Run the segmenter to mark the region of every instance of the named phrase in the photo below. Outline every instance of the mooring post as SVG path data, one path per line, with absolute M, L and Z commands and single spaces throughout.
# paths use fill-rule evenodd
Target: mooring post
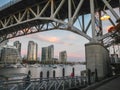
M 56 74 L 55 69 L 53 72 L 53 78 L 55 78 Z
M 47 78 L 49 78 L 49 71 L 47 71 Z
M 65 75 L 65 69 L 63 67 L 62 72 L 62 76 L 64 79 Z
M 43 74 L 42 70 L 40 73 L 40 84 L 42 82 Z

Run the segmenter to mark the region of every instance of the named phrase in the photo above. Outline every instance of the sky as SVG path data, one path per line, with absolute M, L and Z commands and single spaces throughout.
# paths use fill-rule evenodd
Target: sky
M 58 30 L 59 31 L 52 31 L 42 32 L 34 34 L 29 35 L 16 38 L 11 39 L 9 42 L 10 45 L 12 45 L 14 41 L 15 41 L 19 40 L 22 44 L 22 55 L 26 55 L 27 51 L 28 42 L 31 40 L 37 43 L 38 45 L 38 56 L 41 56 L 41 48 L 44 47 L 51 45 L 54 45 L 54 49 L 55 57 L 58 58 L 59 54 L 59 52 L 66 50 L 67 51 L 67 55 L 69 60 L 72 61 L 72 59 L 74 59 L 73 62 L 74 60 L 77 61 L 84 61 L 85 59 L 84 60 L 85 55 L 84 48 L 85 50 L 84 46 L 85 42 L 87 42 L 89 41 L 84 38 L 78 35 L 71 32 L 66 31 L 62 31 Z
M 12 0 L 0 0 L 0 6 L 2 6 Z
M 15 38 L 9 40 L 9 45 L 13 45 L 13 42 L 18 41 L 20 41 L 22 45 L 22 49 L 21 50 L 22 56 L 27 55 L 27 51 L 28 43 L 29 41 L 33 41 L 38 44 L 38 55 L 41 59 L 41 49 L 42 47 L 46 47 L 50 45 L 54 45 L 54 54 L 56 55 L 54 55 L 57 59 L 59 56 L 59 52 L 66 50 L 67 51 L 68 61 L 85 61 L 85 44 L 89 42 L 88 40 L 83 37 L 72 32 L 60 30 L 54 30 L 52 31 L 47 31 L 34 34 L 32 34 L 28 35 Z M 0 6 L 1 6 L 10 1 L 11 0 L 0 0 Z M 105 27 L 105 33 L 106 31 L 106 30 L 110 24 L 109 22 L 104 22 L 103 24 Z

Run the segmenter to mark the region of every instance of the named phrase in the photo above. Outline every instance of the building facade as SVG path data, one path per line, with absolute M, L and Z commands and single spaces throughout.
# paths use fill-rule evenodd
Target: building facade
M 41 61 L 53 61 L 54 55 L 54 45 L 51 45 L 47 47 L 43 47 L 42 50 L 42 56 Z
M 21 55 L 21 43 L 19 41 L 15 41 L 14 43 L 14 47 L 15 45 L 16 47 L 17 48 L 20 55 Z
M 86 60 L 86 69 L 94 73 L 93 74 L 92 76 L 95 78 L 97 75 L 98 79 L 102 79 L 108 76 L 109 75 L 110 77 L 111 73 L 111 69 L 110 62 L 109 53 L 108 49 L 101 44 L 99 43 L 87 43 L 89 44 L 85 44 L 85 48 Z
M 7 45 L 8 41 L 9 40 L 6 40 L 0 43 L 0 57 L 1 59 L 1 51 L 4 46 Z M 2 60 L 0 59 L 0 63 Z M 0 37 L 0 39 L 1 39 L 1 38 Z
M 9 64 L 16 63 L 20 62 L 21 58 L 20 56 L 17 48 L 13 46 L 9 46 L 8 45 L 4 46 L 1 50 L 1 59 L 2 63 Z
M 54 56 L 54 47 L 55 46 L 52 45 L 48 46 L 48 58 L 51 62 L 53 60 Z
M 112 64 L 116 63 L 120 63 L 120 58 L 119 60 L 118 54 L 111 54 L 110 59 Z
M 67 60 L 67 52 L 65 51 L 63 51 L 59 53 L 59 61 L 62 62 L 66 62 Z
M 42 48 L 42 52 L 41 61 L 43 62 L 48 61 L 48 47 L 44 47 Z
M 28 46 L 27 59 L 29 61 L 36 61 L 37 59 L 38 46 L 38 44 L 33 41 L 29 41 Z

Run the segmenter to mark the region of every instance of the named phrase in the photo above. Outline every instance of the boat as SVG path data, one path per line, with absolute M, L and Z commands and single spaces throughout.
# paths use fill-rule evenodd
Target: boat
M 5 64 L 4 67 L 7 68 L 20 68 L 24 67 L 22 64 L 18 63 L 14 64 Z
M 16 65 L 12 65 L 16 68 L 20 68 L 24 67 L 22 64 L 18 63 L 14 64 Z
M 33 67 L 35 68 L 40 67 L 40 64 L 33 64 L 28 66 Z
M 51 66 L 54 68 L 57 68 L 57 66 L 55 65 Z
M 2 74 L 0 74 L 0 80 L 4 79 L 5 80 L 11 80 L 22 79 L 28 74 L 22 73 L 10 73 L 6 75 Z
M 5 67 L 3 68 L 17 68 L 17 66 L 13 64 L 7 64 L 3 66 Z

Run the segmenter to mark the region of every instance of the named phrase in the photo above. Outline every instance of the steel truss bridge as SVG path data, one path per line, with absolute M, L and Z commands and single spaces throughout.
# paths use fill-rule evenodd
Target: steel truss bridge
M 14 0 L 12 1 L 0 8 L 0 42 L 1 42 L 8 39 L 16 37 L 30 34 L 40 32 L 52 30 L 65 30 L 73 32 L 82 36 L 89 40 L 91 42 L 99 42 L 104 41 L 107 37 L 112 38 L 117 37 L 119 40 L 120 36 L 120 31 L 118 30 L 112 31 L 114 32 L 107 33 L 103 35 L 103 31 L 102 22 L 100 19 L 100 18 L 102 15 L 102 13 L 106 13 L 106 10 L 109 10 L 115 19 L 116 22 L 115 22 L 111 19 L 109 19 L 111 25 L 116 26 L 118 23 L 119 25 L 120 18 L 118 14 L 112 9 L 115 8 L 119 8 L 120 6 L 120 0 Z M 85 16 L 86 14 L 90 14 L 91 15 L 91 19 L 90 19 L 87 24 L 85 20 L 86 17 Z M 75 26 L 76 21 L 77 22 L 80 24 L 77 26 Z M 91 31 L 92 35 L 87 34 Z M 108 45 L 105 43 L 104 43 L 104 44 Z M 80 17 L 81 15 L 81 19 Z
M 77 76 L 75 77 L 64 77 L 48 78 L 36 78 L 30 79 L 32 80 L 28 83 L 30 84 L 26 86 L 24 81 L 20 80 L 21 79 L 17 80 L 12 80 L 6 81 L 1 84 L 0 85 L 0 90 L 68 90 L 72 88 L 75 88 L 80 87 L 78 88 L 83 87 L 85 87 L 87 84 L 87 79 L 85 77 L 81 77 Z

